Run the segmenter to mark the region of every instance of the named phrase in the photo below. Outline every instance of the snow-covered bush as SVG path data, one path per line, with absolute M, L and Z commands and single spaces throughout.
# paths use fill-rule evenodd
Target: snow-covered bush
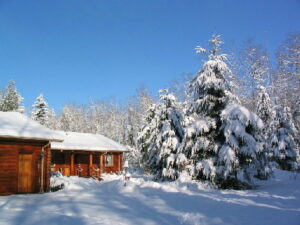
M 50 192 L 55 192 L 60 190 L 64 188 L 65 186 L 65 179 L 62 174 L 58 171 L 53 171 L 51 172 L 50 185 Z

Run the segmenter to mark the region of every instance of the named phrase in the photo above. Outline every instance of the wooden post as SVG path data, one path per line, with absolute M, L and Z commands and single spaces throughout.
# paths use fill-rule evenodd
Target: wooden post
M 119 157 L 120 163 L 120 171 L 122 171 L 123 167 L 122 162 L 123 164 L 123 153 L 120 153 Z
M 103 164 L 102 166 L 103 160 L 103 154 L 101 153 L 99 157 L 99 162 L 100 166 L 99 164 L 100 168 L 100 177 L 103 171 Z
M 89 158 L 89 176 L 91 177 L 92 176 L 92 172 L 94 171 L 92 171 L 93 163 L 93 155 L 94 154 L 90 153 Z
M 100 179 L 101 175 L 101 171 L 102 173 L 101 168 L 101 152 L 99 156 L 98 155 L 99 159 L 99 163 L 98 167 L 99 165 L 99 170 L 98 175 Z
M 70 174 L 71 176 L 74 175 L 74 153 L 71 153 L 71 154 L 70 158 L 71 157 L 70 163 L 71 165 L 70 164 L 71 169 Z
M 120 172 L 120 155 L 121 154 L 117 153 L 118 159 L 117 157 L 118 165 L 117 169 L 118 171 L 116 172 Z

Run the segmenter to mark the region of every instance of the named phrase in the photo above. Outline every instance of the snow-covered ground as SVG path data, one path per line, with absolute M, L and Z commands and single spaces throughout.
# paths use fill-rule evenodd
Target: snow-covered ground
M 106 175 L 101 182 L 91 179 L 73 177 L 69 178 L 58 178 L 54 182 L 65 182 L 66 186 L 63 190 L 51 193 L 5 196 L 0 197 L 0 225 L 26 225 L 30 224 L 39 225 L 47 225 L 58 224 L 63 225 L 116 224 L 136 224 L 140 225 L 149 224 L 188 224 L 211 225 L 221 224 L 250 225 L 300 225 L 300 174 L 295 178 L 290 172 L 276 171 L 276 178 L 268 181 L 260 182 L 257 190 L 239 191 L 228 190 L 224 191 L 211 189 L 202 184 L 186 181 L 155 183 L 145 176 L 133 176 L 124 187 L 125 182 L 121 176 L 111 175 Z

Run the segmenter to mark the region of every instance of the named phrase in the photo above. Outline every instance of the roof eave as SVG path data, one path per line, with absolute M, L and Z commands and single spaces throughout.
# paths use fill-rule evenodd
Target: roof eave
M 53 141 L 58 142 L 62 142 L 65 140 L 56 138 L 49 139 L 51 138 L 46 138 L 30 137 L 15 136 L 13 135 L 0 135 L 0 138 L 9 139 L 14 139 L 29 140 L 45 141 L 51 141 L 49 142 Z
M 104 149 L 106 150 L 102 149 L 89 149 L 79 148 L 81 149 L 77 148 L 76 149 L 72 148 L 68 148 L 56 147 L 51 147 L 52 150 L 57 150 L 72 151 L 92 151 L 107 152 L 113 151 L 114 152 L 128 152 L 128 150 L 116 150 L 110 149 L 108 150 Z

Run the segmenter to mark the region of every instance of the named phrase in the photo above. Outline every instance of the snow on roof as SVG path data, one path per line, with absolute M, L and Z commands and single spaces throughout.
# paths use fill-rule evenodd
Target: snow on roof
M 59 141 L 63 141 L 63 136 L 54 131 L 44 126 L 22 114 L 18 112 L 0 112 L 0 138 L 14 138 L 27 139 L 42 140 Z
M 51 148 L 53 149 L 64 150 L 77 150 L 98 151 L 127 151 L 127 149 L 122 145 L 104 136 L 98 134 L 84 133 L 73 132 L 57 131 L 59 134 L 63 135 L 64 139 L 64 141 L 59 143 L 60 142 L 52 142 L 51 144 Z

